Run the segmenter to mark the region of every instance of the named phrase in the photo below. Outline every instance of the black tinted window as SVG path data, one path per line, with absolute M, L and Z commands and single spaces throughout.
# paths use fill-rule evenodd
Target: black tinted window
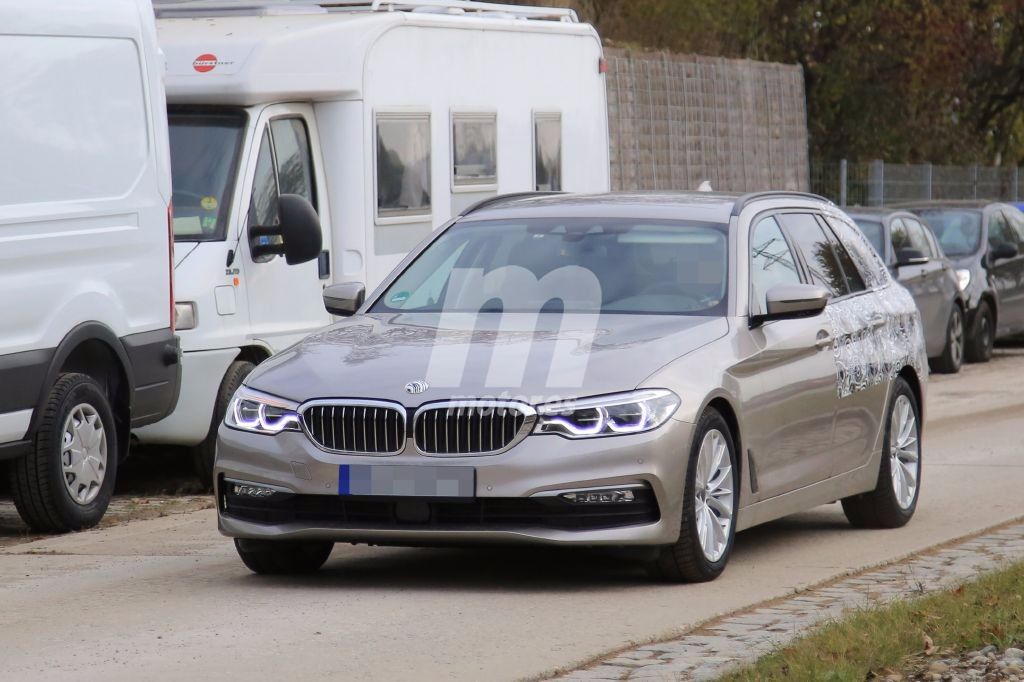
M 281 194 L 294 194 L 304 197 L 316 208 L 311 156 L 307 131 L 303 121 L 295 118 L 272 120 L 271 125 L 279 182 L 279 190 Z
M 1017 244 L 1016 235 L 1011 230 L 1009 223 L 1005 216 L 1001 212 L 997 211 L 990 216 L 988 226 L 988 241 L 991 246 L 996 246 L 1005 243 Z
M 841 296 L 848 293 L 848 284 L 832 244 L 813 214 L 783 214 L 782 219 L 791 241 L 800 253 L 803 261 L 810 274 L 813 283 L 824 287 L 831 291 L 834 296 Z
M 877 253 L 884 258 L 885 254 L 884 239 L 884 229 L 881 222 L 862 219 L 854 219 L 857 225 L 863 233 Z
M 846 247 L 829 226 L 822 216 L 817 216 L 820 225 L 831 243 L 841 267 L 849 294 L 866 290 L 865 283 Z

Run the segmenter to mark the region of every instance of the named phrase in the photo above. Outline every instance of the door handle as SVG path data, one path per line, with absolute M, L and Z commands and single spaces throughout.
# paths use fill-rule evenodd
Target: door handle
M 820 350 L 824 349 L 831 346 L 833 339 L 832 335 L 826 330 L 822 329 L 816 335 L 815 347 Z
M 886 317 L 882 315 L 878 314 L 873 314 L 869 319 L 869 324 L 870 328 L 874 330 L 878 329 L 882 327 L 886 324 Z

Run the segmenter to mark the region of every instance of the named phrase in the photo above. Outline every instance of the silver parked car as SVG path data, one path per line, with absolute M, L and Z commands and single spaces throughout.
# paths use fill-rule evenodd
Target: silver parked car
M 912 518 L 920 492 L 922 411 L 927 369 L 920 318 L 913 301 L 846 215 L 822 198 L 794 193 L 693 194 L 512 196 L 489 200 L 450 222 L 414 253 L 366 300 L 360 284 L 338 284 L 324 290 L 327 309 L 347 319 L 320 331 L 256 368 L 235 395 L 219 435 L 215 471 L 219 524 L 249 568 L 262 574 L 310 571 L 321 567 L 335 542 L 411 545 L 534 543 L 641 547 L 652 568 L 665 579 L 695 581 L 714 579 L 725 568 L 737 531 L 840 498 L 849 521 L 859 527 L 897 527 Z
M 893 277 L 910 291 L 921 314 L 927 354 L 934 370 L 943 373 L 959 373 L 963 359 L 965 318 L 967 303 L 960 285 L 960 278 L 953 264 L 946 256 L 931 229 L 921 218 L 907 211 L 884 208 L 847 208 L 848 213 L 889 267 Z

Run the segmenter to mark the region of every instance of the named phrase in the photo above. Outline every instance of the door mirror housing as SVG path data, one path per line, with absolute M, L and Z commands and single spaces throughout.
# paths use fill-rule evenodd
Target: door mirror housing
M 896 254 L 898 267 L 903 266 L 927 264 L 930 260 L 921 250 L 912 248 L 904 248 L 898 250 Z
M 821 313 L 833 294 L 823 287 L 816 285 L 801 283 L 799 284 L 780 284 L 769 289 L 766 295 L 767 313 L 751 317 L 751 324 L 756 326 L 765 322 L 776 320 L 812 317 Z
M 279 198 L 279 224 L 271 226 L 251 226 L 249 230 L 250 238 L 254 241 L 259 237 L 280 237 L 265 244 L 255 244 L 251 247 L 253 259 L 269 255 L 284 255 L 287 264 L 294 265 L 308 262 L 317 258 L 322 250 L 322 228 L 316 211 L 307 199 L 299 195 L 291 194 L 282 194 Z
M 365 300 L 365 287 L 363 283 L 357 282 L 330 285 L 323 290 L 323 299 L 326 310 L 333 315 L 344 317 L 351 317 L 362 306 Z
M 1019 250 L 1018 246 L 1012 243 L 1003 241 L 991 247 L 990 248 L 990 257 L 992 261 L 1011 259 L 1017 257 L 1019 254 Z

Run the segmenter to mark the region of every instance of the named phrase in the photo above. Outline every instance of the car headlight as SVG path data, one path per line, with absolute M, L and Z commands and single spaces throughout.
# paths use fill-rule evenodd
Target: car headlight
M 582 438 L 637 433 L 656 429 L 668 420 L 680 405 L 680 399 L 673 392 L 663 389 L 644 389 L 631 392 L 541 405 L 537 407 L 536 433 L 552 433 L 571 438 Z
M 956 274 L 960 291 L 965 291 L 971 282 L 971 273 L 969 269 L 957 269 Z
M 226 426 L 245 431 L 272 435 L 285 431 L 301 431 L 301 419 L 297 411 L 298 404 L 242 386 L 236 392 L 232 398 L 225 415 Z
M 175 331 L 184 331 L 193 329 L 197 326 L 196 305 L 192 302 L 175 302 Z

